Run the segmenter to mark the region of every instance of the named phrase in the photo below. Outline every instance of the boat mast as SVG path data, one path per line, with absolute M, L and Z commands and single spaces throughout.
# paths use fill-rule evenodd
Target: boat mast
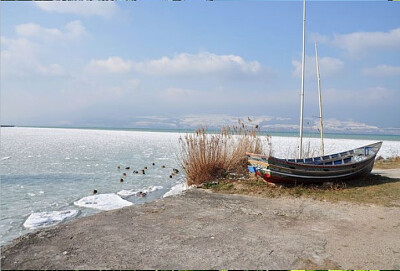
M 301 90 L 301 102 L 300 121 L 299 141 L 299 149 L 298 158 L 301 159 L 302 157 L 302 147 L 303 127 L 303 117 L 304 97 L 304 89 L 305 63 L 305 18 L 306 14 L 305 9 L 306 5 L 305 4 L 305 0 L 303 0 L 303 39 L 302 58 L 302 71 Z
M 317 77 L 318 86 L 319 104 L 319 112 L 320 126 L 321 144 L 321 151 L 323 157 L 324 155 L 324 147 L 323 132 L 323 128 L 322 109 L 322 103 L 321 90 L 320 75 L 319 68 L 318 55 L 317 48 L 317 44 L 315 41 L 315 49 L 316 59 Z

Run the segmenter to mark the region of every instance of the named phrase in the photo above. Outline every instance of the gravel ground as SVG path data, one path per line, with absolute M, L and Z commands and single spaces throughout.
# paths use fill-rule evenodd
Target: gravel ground
M 195 188 L 182 195 L 170 197 L 146 204 L 102 213 L 31 233 L 14 240 L 12 244 L 2 247 L 1 254 L 2 269 L 400 269 L 400 208 L 346 203 L 330 203 L 301 198 L 283 198 L 273 199 L 234 195 L 215 194 Z M 398 172 L 393 173 L 397 177 Z

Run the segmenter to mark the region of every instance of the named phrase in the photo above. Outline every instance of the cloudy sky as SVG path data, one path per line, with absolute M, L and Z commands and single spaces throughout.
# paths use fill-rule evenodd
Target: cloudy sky
M 250 116 L 266 130 L 290 130 L 297 129 L 300 108 L 302 20 L 302 1 L 197 1 L 171 2 L 162 0 L 127 2 L 1 2 L 1 123 L 31 126 L 64 126 L 153 127 L 168 128 L 195 127 L 202 124 L 210 126 L 236 122 L 237 118 Z M 400 3 L 384 1 L 308 1 L 307 5 L 306 46 L 305 127 L 312 129 L 318 118 L 318 105 L 314 42 L 318 42 L 323 98 L 324 120 L 329 131 L 369 131 L 383 133 L 400 133 Z

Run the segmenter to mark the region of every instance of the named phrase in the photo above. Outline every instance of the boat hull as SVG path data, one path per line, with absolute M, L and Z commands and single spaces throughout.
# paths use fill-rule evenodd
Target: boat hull
M 279 183 L 313 183 L 331 181 L 329 182 L 342 181 L 369 174 L 373 167 L 376 155 L 381 146 L 382 142 L 378 142 L 373 144 L 345 152 L 325 156 L 302 159 L 282 159 L 254 154 L 248 154 L 249 170 L 262 177 L 268 182 Z

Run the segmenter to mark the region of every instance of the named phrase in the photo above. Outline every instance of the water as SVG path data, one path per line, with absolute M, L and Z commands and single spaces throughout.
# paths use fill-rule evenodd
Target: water
M 177 156 L 179 152 L 179 137 L 184 135 L 183 131 L 152 131 L 100 129 L 31 128 L 23 127 L 1 129 L 1 153 L 0 157 L 1 189 L 0 239 L 2 245 L 8 243 L 13 239 L 32 230 L 22 226 L 33 212 L 33 218 L 46 219 L 45 223 L 66 218 L 69 210 L 77 218 L 100 212 L 100 210 L 78 206 L 73 203 L 93 194 L 95 188 L 99 194 L 119 194 L 123 199 L 135 204 L 140 204 L 160 198 L 174 186 L 185 181 Z M 345 135 L 336 135 L 336 138 L 326 138 L 326 153 L 343 151 L 371 143 L 380 139 L 370 135 L 362 136 L 351 135 L 344 139 Z M 272 137 L 274 156 L 286 158 L 292 156 L 296 149 L 298 139 L 289 133 L 274 133 Z M 386 137 L 379 155 L 386 157 L 400 155 L 400 139 Z M 311 148 L 319 150 L 319 138 L 304 139 L 304 149 L 310 141 Z M 106 196 L 101 207 L 107 209 L 113 203 L 112 196 Z M 146 175 L 133 174 L 133 170 L 140 170 L 147 166 Z M 173 168 L 178 168 L 181 172 L 172 178 L 169 177 Z M 140 197 L 134 192 L 148 190 L 147 197 Z M 128 173 L 123 183 L 119 182 L 123 172 Z M 91 197 L 79 202 L 89 207 L 85 202 L 92 202 Z M 30 221 L 26 225 L 38 225 L 37 220 Z M 129 171 L 125 169 L 126 165 L 130 167 Z M 152 166 L 153 161 L 156 165 Z M 116 168 L 120 165 L 121 169 Z
M 1 244 L 7 243 L 14 238 L 31 230 L 23 228 L 23 223 L 31 213 L 68 210 L 79 210 L 79 217 L 98 212 L 98 210 L 78 207 L 73 203 L 84 197 L 92 195 L 94 188 L 99 194 L 110 193 L 116 193 L 122 190 L 143 190 L 152 186 L 162 186 L 162 188 L 151 192 L 144 198 L 133 195 L 124 199 L 137 204 L 153 200 L 161 197 L 173 186 L 184 181 L 184 177 L 181 173 L 176 176 L 169 178 L 173 168 L 180 169 L 176 154 L 179 147 L 178 143 L 179 133 L 165 133 L 101 130 L 87 130 L 38 128 L 8 128 L 2 129 L 1 140 L 2 146 L 1 157 L 1 200 L 0 233 Z M 133 170 L 140 170 L 145 166 L 149 167 L 145 175 L 139 174 L 133 174 Z M 128 173 L 123 183 L 119 182 L 123 172 Z M 130 166 L 131 170 L 125 170 L 125 166 Z M 121 169 L 116 169 L 119 164 Z M 165 168 L 160 167 L 165 164 Z M 156 165 L 152 166 L 153 161 Z

